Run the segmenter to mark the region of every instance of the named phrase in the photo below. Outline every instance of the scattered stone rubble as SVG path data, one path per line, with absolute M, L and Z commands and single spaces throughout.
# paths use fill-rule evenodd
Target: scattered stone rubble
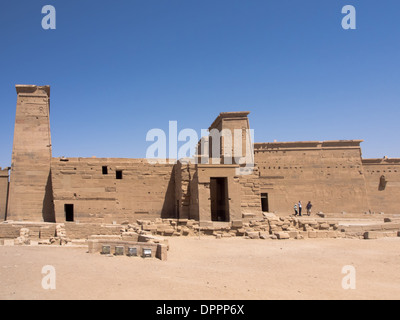
M 393 220 L 386 218 L 384 223 L 378 223 L 371 225 L 362 225 L 342 226 L 336 221 L 331 221 L 323 218 L 295 217 L 291 216 L 285 217 L 279 217 L 270 213 L 265 213 L 262 219 L 256 219 L 248 218 L 241 220 L 236 220 L 229 223 L 209 222 L 200 222 L 188 219 L 184 219 L 178 220 L 174 219 L 138 220 L 137 224 L 129 225 L 123 228 L 122 236 L 132 233 L 143 235 L 164 236 L 199 236 L 203 235 L 214 236 L 218 239 L 233 237 L 244 237 L 248 239 L 277 239 L 282 240 L 286 239 L 341 238 L 349 238 L 370 239 L 388 236 L 398 236 L 400 229 L 400 223 L 393 223 Z
M 20 236 L 19 237 L 15 239 L 15 245 L 30 245 L 30 238 L 29 234 L 30 232 L 28 228 L 21 228 L 20 232 Z
M 334 238 L 345 237 L 345 235 L 340 229 L 338 224 L 320 221 L 290 217 L 278 217 L 272 214 L 265 214 L 262 219 L 248 219 L 248 221 L 237 220 L 230 223 L 225 223 L 201 222 L 185 219 L 178 220 L 174 219 L 159 219 L 155 221 L 147 220 L 138 220 L 136 225 L 129 225 L 123 234 L 131 232 L 142 234 L 147 234 L 165 236 L 197 236 L 205 235 L 214 236 L 218 239 L 222 238 L 237 237 L 244 237 L 248 239 L 293 239 L 316 238 Z

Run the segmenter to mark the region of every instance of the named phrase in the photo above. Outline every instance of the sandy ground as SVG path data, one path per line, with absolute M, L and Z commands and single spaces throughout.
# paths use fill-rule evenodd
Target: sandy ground
M 303 299 L 400 299 L 400 238 L 390 238 L 371 241 L 343 239 L 271 240 L 219 239 L 204 237 L 200 239 L 194 238 L 170 238 L 170 249 L 167 261 L 152 259 L 121 257 L 108 257 L 97 254 L 88 254 L 86 248 L 60 247 L 0 247 L 0 299 L 153 299 L 194 300 Z M 354 266 L 356 273 L 356 290 L 343 290 L 342 285 L 342 268 L 346 265 Z M 46 290 L 42 288 L 42 268 L 46 265 L 54 266 L 56 273 L 56 290 Z

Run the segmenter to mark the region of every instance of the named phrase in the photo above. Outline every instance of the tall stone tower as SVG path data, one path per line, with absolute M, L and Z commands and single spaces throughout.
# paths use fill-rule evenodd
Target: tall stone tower
M 9 198 L 7 216 L 7 220 L 14 220 L 55 222 L 51 177 L 51 162 L 52 154 L 50 130 L 49 116 L 50 108 L 50 86 L 16 85 L 17 97 L 17 102 L 10 180 Z

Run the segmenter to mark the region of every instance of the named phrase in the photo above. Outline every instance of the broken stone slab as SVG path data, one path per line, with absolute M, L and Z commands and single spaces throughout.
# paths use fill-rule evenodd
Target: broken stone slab
M 246 232 L 246 236 L 250 238 L 251 239 L 259 239 L 260 237 L 260 236 L 259 232 Z
M 268 239 L 270 238 L 270 234 L 266 232 L 259 232 L 259 235 L 260 239 L 265 239 L 263 240 Z
M 322 230 L 329 230 L 330 226 L 328 223 L 322 223 L 319 225 L 319 229 Z
M 317 215 L 322 218 L 325 218 L 327 216 L 322 212 L 318 212 Z
M 232 234 L 230 233 L 222 233 L 222 237 L 224 238 L 228 238 L 232 237 Z
M 244 228 L 240 228 L 242 229 L 238 229 L 237 228 L 236 233 L 237 236 L 241 236 L 245 235 L 246 231 Z
M 151 220 L 137 220 L 137 224 L 140 225 L 147 225 L 151 224 Z
M 172 229 L 165 229 L 163 232 L 164 235 L 167 236 L 172 236 L 174 234 L 175 230 L 171 228 Z
M 181 230 L 183 236 L 187 236 L 190 235 L 191 231 L 190 228 L 189 228 L 185 226 L 185 228 L 184 226 Z
M 194 220 L 188 220 L 186 224 L 187 227 L 193 227 L 194 225 L 198 225 L 198 222 Z
M 264 212 L 262 213 L 264 218 L 273 220 L 274 219 L 278 219 L 278 218 L 274 213 L 270 213 Z
M 288 224 L 284 223 L 281 228 L 283 229 L 281 230 L 287 231 L 290 226 L 290 224 Z

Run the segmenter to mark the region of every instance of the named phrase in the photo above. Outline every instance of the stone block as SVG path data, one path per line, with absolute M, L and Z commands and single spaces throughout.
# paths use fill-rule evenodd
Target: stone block
M 364 239 L 371 240 L 383 238 L 388 237 L 397 237 L 399 233 L 398 231 L 385 231 L 387 232 L 379 231 L 368 231 L 364 233 Z
M 14 239 L 4 239 L 4 246 L 14 246 Z
M 308 238 L 315 239 L 313 238 L 317 238 L 317 232 L 315 231 L 308 231 Z
M 319 223 L 315 221 L 311 221 L 313 222 L 309 222 L 309 226 L 314 229 L 318 229 L 319 225 Z
M 329 236 L 328 237 L 328 232 L 326 231 L 317 231 L 316 234 L 317 234 L 317 238 L 328 238 Z
M 256 232 L 252 231 L 254 232 L 246 232 L 246 236 L 247 236 L 251 239 L 258 239 L 260 238 L 259 233 L 260 232 Z
M 187 227 L 183 227 L 185 228 L 182 228 L 182 235 L 185 236 L 189 236 L 191 234 L 191 230 Z
M 157 231 L 157 226 L 155 225 L 143 225 L 143 230 L 146 231 L 153 233 L 156 233 Z
M 374 240 L 382 237 L 381 232 L 373 231 L 369 231 L 364 233 L 364 239 L 369 240 Z
M 264 215 L 262 216 L 268 219 L 274 220 L 278 218 L 277 217 L 274 213 L 269 213 L 263 212 L 262 214 Z
M 191 227 L 195 225 L 196 223 L 196 221 L 194 220 L 188 220 L 186 224 L 187 227 Z
M 327 234 L 328 238 L 337 238 L 337 232 L 335 231 L 327 231 Z
M 175 230 L 171 228 L 167 229 L 166 228 L 163 232 L 164 235 L 167 236 L 172 236 L 174 234 Z
M 205 228 L 209 227 L 213 227 L 213 222 L 211 221 L 201 221 L 200 223 L 200 227 Z
M 288 239 L 290 239 L 290 237 L 288 233 L 284 232 L 279 232 L 275 233 L 275 234 L 279 240 Z
M 386 223 L 381 226 L 382 230 L 400 230 L 400 223 Z
M 270 238 L 270 234 L 266 232 L 260 232 L 259 235 L 260 239 L 265 239 L 263 240 L 268 239 Z
M 319 229 L 322 230 L 329 230 L 330 226 L 328 223 L 322 223 L 319 225 Z
M 308 238 L 309 236 L 309 232 L 303 231 L 299 231 L 299 235 L 304 239 L 304 238 Z
M 241 220 L 233 220 L 232 223 L 232 228 L 242 228 L 243 226 L 243 221 Z
M 290 238 L 293 239 L 295 239 L 299 237 L 299 232 L 297 231 L 290 231 L 286 232 L 288 233 Z
M 178 221 L 178 225 L 186 226 L 188 222 L 188 219 L 179 219 Z

